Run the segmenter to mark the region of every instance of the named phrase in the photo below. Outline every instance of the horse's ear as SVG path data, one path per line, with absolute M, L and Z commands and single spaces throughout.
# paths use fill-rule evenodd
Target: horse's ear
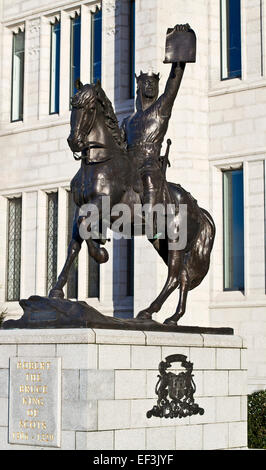
M 98 90 L 101 86 L 101 82 L 98 78 L 95 84 L 95 85 Z
M 78 91 L 79 90 L 83 87 L 83 83 L 81 82 L 79 78 L 75 80 L 75 87 Z

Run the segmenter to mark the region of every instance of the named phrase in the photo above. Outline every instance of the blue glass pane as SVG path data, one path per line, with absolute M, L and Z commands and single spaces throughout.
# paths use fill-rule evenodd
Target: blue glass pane
M 78 17 L 72 20 L 71 39 L 71 88 L 70 92 L 72 97 L 78 91 L 75 86 L 75 81 L 80 78 L 80 62 L 81 40 L 81 19 L 79 15 Z
M 229 78 L 241 77 L 241 0 L 229 0 L 229 12 L 229 49 Z
M 134 99 L 135 93 L 135 0 L 131 0 L 130 9 L 130 97 Z
M 92 54 L 93 52 L 92 68 L 92 82 L 96 84 L 97 80 L 101 81 L 101 73 L 102 51 L 102 12 L 103 11 L 99 10 L 92 15 L 92 41 L 93 47 Z
M 50 57 L 51 63 L 50 68 L 51 72 L 50 81 L 50 113 L 59 113 L 59 103 L 60 81 L 60 46 L 61 26 L 59 22 L 54 25 L 52 25 L 51 30 L 51 53 Z
M 242 290 L 244 289 L 244 211 L 243 188 L 243 170 L 237 170 L 232 172 L 232 248 L 233 256 L 232 260 L 233 264 L 233 283 L 232 288 Z
M 244 199 L 243 176 L 243 170 L 238 170 L 228 171 L 224 172 L 224 285 L 225 289 L 236 290 L 244 290 Z

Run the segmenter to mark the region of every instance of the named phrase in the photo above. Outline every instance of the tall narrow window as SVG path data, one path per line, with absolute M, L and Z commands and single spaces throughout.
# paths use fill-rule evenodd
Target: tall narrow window
M 224 212 L 223 216 L 224 220 L 224 290 L 244 290 L 244 206 L 243 183 L 243 169 L 226 171 L 223 174 L 223 208 Z
M 260 42 L 261 66 L 261 75 L 263 78 L 264 72 L 264 33 L 263 16 L 263 11 L 264 7 L 263 4 L 263 0 L 260 0 Z
M 134 238 L 127 240 L 127 296 L 133 296 L 134 294 Z
M 134 98 L 135 96 L 135 0 L 130 0 L 130 12 L 129 16 L 130 20 L 129 22 L 130 24 L 129 30 L 130 38 L 130 69 L 130 98 Z
M 24 31 L 19 30 L 19 32 L 13 34 L 13 46 L 12 69 L 12 88 L 11 111 L 11 122 L 23 120 L 23 104 L 24 82 L 24 55 L 25 35 Z
M 76 15 L 76 17 L 71 20 L 71 34 L 70 57 L 70 98 L 77 92 L 75 85 L 75 81 L 80 78 L 80 63 L 81 41 L 81 19 L 80 15 Z
M 22 197 L 18 198 L 13 198 L 8 200 L 8 248 L 7 271 L 7 301 L 18 301 L 20 297 L 20 281 L 21 259 L 21 232 L 22 210 Z
M 99 265 L 90 255 L 89 257 L 89 266 L 88 287 L 88 298 L 97 298 L 99 297 L 100 279 L 100 270 Z
M 57 252 L 58 230 L 58 192 L 47 194 L 47 294 L 53 288 L 57 280 Z
M 67 286 L 67 298 L 74 299 L 78 299 L 78 258 L 77 256 L 71 266 L 68 277 Z M 68 230 L 67 228 L 68 237 L 67 242 L 69 246 L 70 241 L 71 243 L 73 228 L 73 223 L 76 207 L 75 203 L 74 203 L 72 194 L 69 190 L 68 195 Z
M 97 9 L 95 13 L 92 14 L 91 23 L 92 21 L 91 28 L 91 35 L 92 33 L 91 42 L 92 46 L 91 55 L 92 59 L 91 66 L 91 82 L 96 84 L 97 80 L 101 81 L 102 47 L 102 10 Z
M 221 51 L 222 79 L 241 78 L 241 12 L 241 0 L 221 0 Z
M 60 23 L 57 19 L 54 24 L 51 24 L 50 62 L 50 114 L 59 114 L 59 97 L 60 75 Z

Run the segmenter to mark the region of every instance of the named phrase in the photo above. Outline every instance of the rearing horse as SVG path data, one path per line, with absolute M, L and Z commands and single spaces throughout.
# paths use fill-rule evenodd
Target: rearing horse
M 73 224 L 73 230 L 72 239 L 69 245 L 67 258 L 62 271 L 54 287 L 50 292 L 49 297 L 64 297 L 63 288 L 67 281 L 70 267 L 80 251 L 83 240 L 80 235 L 79 229 L 83 219 L 80 215 L 79 210 L 84 204 L 92 204 L 97 207 L 101 222 L 102 212 L 102 198 L 108 196 L 110 200 L 110 208 L 119 203 L 127 204 L 130 210 L 132 226 L 134 221 L 134 204 L 141 204 L 141 195 L 135 191 L 136 171 L 132 160 L 128 157 L 125 144 L 111 103 L 105 94 L 99 83 L 88 85 L 80 85 L 80 89 L 72 99 L 71 130 L 68 143 L 73 153 L 81 152 L 81 167 L 71 182 L 71 189 L 76 208 Z M 138 318 L 151 319 L 153 313 L 158 312 L 171 293 L 178 287 L 180 288 L 179 302 L 175 313 L 163 323 L 170 324 L 175 324 L 185 313 L 188 291 L 199 285 L 208 272 L 211 252 L 215 235 L 215 225 L 209 213 L 198 206 L 197 201 L 179 185 L 172 183 L 168 183 L 168 188 L 171 193 L 177 212 L 180 204 L 187 204 L 187 218 L 185 222 L 179 214 L 179 227 L 187 222 L 187 240 L 185 248 L 181 250 L 169 249 L 169 243 L 176 240 L 169 240 L 168 236 L 157 240 L 149 239 L 168 267 L 168 274 L 166 282 L 160 294 L 150 305 L 138 314 Z M 99 263 L 106 263 L 109 257 L 106 249 L 101 246 L 105 241 L 86 238 L 89 254 Z M 110 221 L 115 221 L 118 217 L 111 214 Z M 141 224 L 146 225 L 144 216 Z

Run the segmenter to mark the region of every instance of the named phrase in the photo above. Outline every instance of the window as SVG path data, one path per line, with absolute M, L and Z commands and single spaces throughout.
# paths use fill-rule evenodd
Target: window
M 241 78 L 241 0 L 221 0 L 221 57 L 222 79 Z
M 20 298 L 20 281 L 21 259 L 21 233 L 22 211 L 22 197 L 18 198 L 13 198 L 8 200 L 8 248 L 7 271 L 7 301 L 18 301 Z
M 129 13 L 130 21 L 129 20 L 130 25 L 129 29 L 130 37 L 129 41 L 130 47 L 130 98 L 134 98 L 135 96 L 135 0 L 130 0 L 130 15 Z
M 78 299 L 78 256 L 77 256 L 71 266 L 68 277 L 67 286 L 67 298 L 72 299 Z M 72 237 L 73 223 L 76 207 L 75 203 L 74 203 L 72 194 L 69 190 L 68 193 L 68 229 L 67 227 L 68 238 L 67 240 L 68 246 L 71 241 Z
M 58 230 L 58 192 L 47 194 L 47 294 L 53 288 L 56 283 L 57 279 L 57 252 Z
M 77 90 L 75 86 L 75 81 L 80 78 L 80 62 L 81 40 L 81 16 L 76 14 L 75 18 L 71 19 L 71 34 L 70 57 L 70 97 L 76 94 Z
M 127 296 L 133 296 L 134 294 L 134 238 L 127 240 Z
M 88 287 L 88 298 L 99 298 L 99 290 L 100 268 L 98 263 L 90 256 L 89 257 L 89 266 Z
M 102 51 L 102 10 L 97 9 L 95 13 L 92 13 L 91 24 L 91 35 L 92 33 L 91 40 L 92 48 L 91 52 L 92 56 L 91 63 L 91 82 L 96 84 L 97 80 L 101 81 L 101 73 Z
M 25 35 L 24 31 L 19 30 L 19 33 L 13 33 L 13 43 L 12 66 L 12 87 L 11 110 L 11 122 L 23 120 L 23 103 L 24 81 L 24 55 Z
M 223 171 L 223 207 L 224 229 L 224 290 L 239 290 L 244 291 L 244 207 L 243 184 L 243 169 Z
M 54 24 L 51 24 L 51 31 L 50 54 L 50 114 L 59 114 L 59 97 L 60 75 L 60 23 L 57 19 Z
M 266 162 L 265 159 L 263 163 L 264 171 L 264 248 L 264 258 L 265 264 L 264 262 L 265 268 L 265 295 L 266 293 Z

